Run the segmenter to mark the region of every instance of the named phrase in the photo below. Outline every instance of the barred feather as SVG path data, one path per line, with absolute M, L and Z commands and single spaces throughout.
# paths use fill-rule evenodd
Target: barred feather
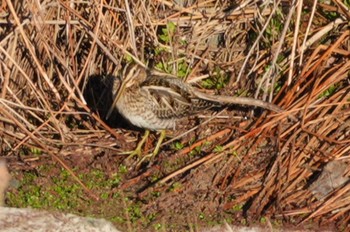
M 222 96 L 213 96 L 199 92 L 178 78 L 164 74 L 165 75 L 150 73 L 146 69 L 136 66 L 127 67 L 123 74 L 123 84 L 121 84 L 121 78 L 117 76 L 113 85 L 115 100 L 113 107 L 116 107 L 120 113 L 134 125 L 143 128 L 153 130 L 170 129 L 174 129 L 178 119 L 185 117 L 198 112 L 198 111 L 222 104 L 241 104 L 262 107 L 278 112 L 282 111 L 278 106 L 259 100 L 249 98 Z

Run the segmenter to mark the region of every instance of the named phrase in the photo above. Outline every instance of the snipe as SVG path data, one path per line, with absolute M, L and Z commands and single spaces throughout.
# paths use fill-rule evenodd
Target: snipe
M 113 93 L 114 101 L 107 115 L 108 118 L 112 111 L 116 108 L 122 116 L 135 126 L 146 129 L 145 135 L 132 154 L 141 154 L 142 145 L 146 140 L 150 130 L 157 131 L 161 131 L 161 135 L 151 156 L 157 154 L 161 144 L 165 136 L 165 130 L 175 130 L 178 122 L 183 118 L 196 113 L 202 110 L 211 108 L 213 106 L 229 104 L 236 104 L 253 106 L 268 109 L 277 112 L 282 112 L 283 110 L 274 104 L 251 98 L 245 97 L 241 97 L 210 95 L 202 92 L 194 88 L 180 79 L 170 75 L 148 70 L 138 65 L 130 65 L 123 70 L 123 81 L 120 76 L 115 77 L 113 84 Z

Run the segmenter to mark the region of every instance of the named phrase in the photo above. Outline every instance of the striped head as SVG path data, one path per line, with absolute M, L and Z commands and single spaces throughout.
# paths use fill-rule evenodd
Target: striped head
M 118 75 L 114 78 L 113 83 L 112 94 L 114 99 L 112 104 L 107 114 L 106 119 L 108 119 L 111 114 L 116 106 L 117 102 L 125 90 L 133 86 L 138 85 L 147 79 L 148 71 L 146 68 L 140 66 L 140 65 L 129 63 L 123 69 L 121 75 Z

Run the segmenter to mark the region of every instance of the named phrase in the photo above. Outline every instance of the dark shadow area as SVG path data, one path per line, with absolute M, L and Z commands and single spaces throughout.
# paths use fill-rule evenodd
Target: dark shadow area
M 128 122 L 128 121 L 121 116 L 116 109 L 111 114 L 107 120 L 106 118 L 107 114 L 114 100 L 113 96 L 113 92 L 114 80 L 115 76 L 111 75 L 93 75 L 88 78 L 88 81 L 84 90 L 83 94 L 89 108 L 95 113 L 112 128 L 123 128 L 128 129 L 133 128 Z

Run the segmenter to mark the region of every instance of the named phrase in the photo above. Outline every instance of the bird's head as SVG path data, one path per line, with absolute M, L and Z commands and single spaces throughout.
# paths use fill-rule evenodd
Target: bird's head
M 113 81 L 112 95 L 114 99 L 113 103 L 110 108 L 107 114 L 106 119 L 108 119 L 111 114 L 112 113 L 115 106 L 120 97 L 126 89 L 143 82 L 147 78 L 148 74 L 148 70 L 145 68 L 137 64 L 127 64 L 119 75 L 116 75 Z
M 144 67 L 141 66 L 137 64 L 129 64 L 125 66 L 122 73 L 123 84 L 121 84 L 125 86 L 125 88 L 128 88 L 136 84 L 136 85 L 146 80 L 146 79 L 148 75 L 148 70 Z

